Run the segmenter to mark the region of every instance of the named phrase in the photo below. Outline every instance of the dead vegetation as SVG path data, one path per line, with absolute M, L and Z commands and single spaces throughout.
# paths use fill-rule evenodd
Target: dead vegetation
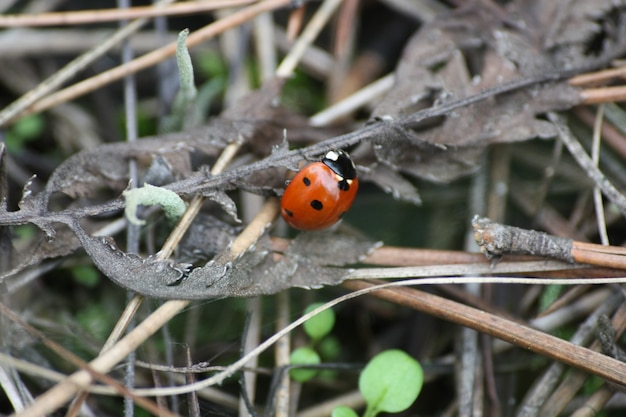
M 0 276 L 2 287 L 1 413 L 23 415 L 132 415 L 133 405 L 158 415 L 329 415 L 328 403 L 360 406 L 356 372 L 376 351 L 400 347 L 424 364 L 427 382 L 410 415 L 554 416 L 623 413 L 626 369 L 617 340 L 626 326 L 626 305 L 622 288 L 625 199 L 626 115 L 617 103 L 625 100 L 626 5 L 620 1 L 365 1 L 292 2 L 288 0 L 160 2 L 156 5 L 79 11 L 79 2 L 22 2 L 1 5 L 0 125 L 5 140 L 0 145 Z M 351 151 L 363 186 L 354 207 L 343 222 L 329 231 L 296 233 L 277 220 L 279 200 L 290 171 L 336 147 Z M 335 375 L 299 385 L 285 377 L 290 349 L 306 342 L 295 321 L 312 301 L 331 302 L 339 315 L 335 336 L 341 353 L 327 365 Z M 181 197 L 187 208 L 175 223 L 153 206 L 137 210 L 145 225 L 133 225 L 124 214 L 131 189 L 148 183 Z M 191 61 L 193 72 L 177 71 L 173 56 Z M 185 28 L 189 59 L 176 41 Z M 526 233 L 537 228 L 548 234 Z

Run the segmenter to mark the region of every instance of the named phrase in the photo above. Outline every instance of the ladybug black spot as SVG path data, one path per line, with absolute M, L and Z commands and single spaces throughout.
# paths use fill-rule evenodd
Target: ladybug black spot
M 309 185 L 310 187 L 311 182 L 309 178 L 308 177 L 304 177 L 303 180 L 304 185 L 308 187 Z
M 290 217 L 293 217 L 293 212 L 291 212 L 291 211 L 287 209 L 283 209 L 285 214 Z
M 338 184 L 338 188 L 343 191 L 347 191 L 350 189 L 350 185 L 345 179 L 340 181 L 336 184 Z
M 312 208 L 318 211 L 320 211 L 323 209 L 323 205 L 321 201 L 317 200 L 312 200 L 310 204 Z

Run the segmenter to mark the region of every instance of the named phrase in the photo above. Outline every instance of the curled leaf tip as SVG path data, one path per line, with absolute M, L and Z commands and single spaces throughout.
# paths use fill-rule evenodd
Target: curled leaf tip
M 171 221 L 175 221 L 180 218 L 186 209 L 186 204 L 177 194 L 170 190 L 150 185 L 146 184 L 140 188 L 130 189 L 123 192 L 123 195 L 126 200 L 125 214 L 129 222 L 132 224 L 141 226 L 145 224 L 145 221 L 140 219 L 136 216 L 137 207 L 140 205 L 148 206 L 153 205 L 159 205 L 163 210 L 167 218 Z

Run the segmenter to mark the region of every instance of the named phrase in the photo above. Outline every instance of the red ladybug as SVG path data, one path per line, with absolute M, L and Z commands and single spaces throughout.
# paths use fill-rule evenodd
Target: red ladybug
M 358 190 L 358 180 L 355 166 L 349 155 L 341 150 L 331 150 L 318 162 L 311 163 L 298 172 L 288 185 L 283 195 L 281 203 L 281 215 L 290 226 L 300 230 L 317 230 L 326 228 L 336 223 L 351 206 Z

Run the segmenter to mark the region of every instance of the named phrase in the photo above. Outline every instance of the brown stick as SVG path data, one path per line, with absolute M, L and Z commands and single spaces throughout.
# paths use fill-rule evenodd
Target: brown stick
M 583 347 L 579 346 L 521 324 L 432 294 L 405 287 L 378 290 L 371 295 L 421 311 L 426 313 L 479 331 L 585 371 L 599 376 L 610 381 L 626 387 L 626 364 L 610 357 Z M 356 280 L 344 282 L 344 286 L 352 290 L 360 290 L 379 284 L 376 282 Z
M 513 227 L 496 223 L 486 218 L 475 217 L 472 222 L 475 238 L 483 253 L 488 259 L 497 261 L 503 254 L 521 254 L 547 257 L 568 262 L 574 262 L 611 268 L 626 269 L 626 248 L 581 242 L 566 238 L 559 237 L 540 232 Z

